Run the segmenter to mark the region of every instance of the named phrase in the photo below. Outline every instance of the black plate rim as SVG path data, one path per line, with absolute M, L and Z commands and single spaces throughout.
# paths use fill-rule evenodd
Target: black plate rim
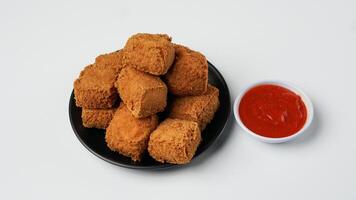
M 111 159 L 105 157 L 101 155 L 89 147 L 83 140 L 75 128 L 73 117 L 71 111 L 71 104 L 73 103 L 74 99 L 74 90 L 72 90 L 72 91 L 69 102 L 69 118 L 72 129 L 74 132 L 77 138 L 84 147 L 90 152 L 94 155 L 103 160 L 111 164 L 122 167 L 130 169 L 144 169 L 142 170 L 151 169 L 166 169 L 174 167 L 179 167 L 186 166 L 193 162 L 200 156 L 205 153 L 208 148 L 209 148 L 220 138 L 226 127 L 230 118 L 231 112 L 231 98 L 229 89 L 227 84 L 225 80 L 222 75 L 217 69 L 211 62 L 207 61 L 210 69 L 211 70 L 218 76 L 221 81 L 222 79 L 222 84 L 226 89 L 225 93 L 227 94 L 228 98 L 227 106 L 229 107 L 226 120 L 225 121 L 223 126 L 220 131 L 214 139 L 209 141 L 206 145 L 202 148 L 200 153 L 194 156 L 191 162 L 185 165 L 181 165 L 165 163 L 160 165 L 153 166 L 149 166 L 131 165 L 117 162 Z

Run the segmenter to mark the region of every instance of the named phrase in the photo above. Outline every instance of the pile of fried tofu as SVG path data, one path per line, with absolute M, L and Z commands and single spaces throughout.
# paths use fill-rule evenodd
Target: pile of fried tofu
M 82 108 L 82 121 L 84 127 L 106 129 L 105 138 L 108 147 L 112 150 L 130 158 L 134 161 L 140 161 L 144 153 L 147 149 L 150 156 L 156 160 L 163 163 L 184 164 L 189 163 L 193 157 L 201 141 L 202 132 L 213 118 L 219 106 L 219 90 L 212 85 L 208 84 L 208 64 L 205 56 L 198 52 L 181 45 L 171 43 L 171 37 L 165 34 L 158 34 L 138 33 L 128 39 L 123 49 L 118 51 L 98 56 L 94 63 L 84 68 L 74 83 L 74 93 L 77 106 Z M 164 111 L 169 113 L 167 118 L 160 121 L 157 114 Z M 167 102 L 168 93 L 172 98 Z

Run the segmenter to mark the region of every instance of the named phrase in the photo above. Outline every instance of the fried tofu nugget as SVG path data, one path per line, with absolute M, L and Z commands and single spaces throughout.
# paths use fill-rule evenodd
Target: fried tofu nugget
M 179 96 L 194 95 L 198 95 L 202 94 L 206 91 L 208 82 L 208 64 L 206 59 L 204 55 L 196 51 L 190 49 L 181 45 L 175 45 L 176 58 L 174 63 L 164 78 L 167 85 L 170 93 Z
M 142 72 L 130 67 L 125 67 L 121 72 L 118 79 L 115 84 L 118 89 L 121 98 L 133 115 L 137 118 L 141 118 L 146 117 L 164 110 L 167 104 L 167 88 L 163 81 L 158 77 Z
M 150 133 L 157 127 L 158 123 L 158 119 L 157 115 L 153 115 L 145 118 L 138 119 L 132 116 L 131 112 L 127 109 L 125 105 L 122 103 L 115 113 L 113 118 L 108 127 L 106 131 L 105 139 L 108 147 L 113 151 L 118 152 L 123 155 L 129 157 L 134 161 L 138 161 L 141 159 L 143 152 L 147 149 L 147 145 Z
M 81 72 L 79 78 L 75 80 L 74 85 L 74 91 L 76 103 L 77 107 L 90 108 L 112 108 L 117 100 L 118 98 L 118 94 L 114 84 L 116 80 L 118 75 L 116 70 L 112 68 L 108 67 L 104 67 L 95 65 L 89 65 Z
M 194 121 L 198 123 L 201 131 L 203 131 L 208 123 L 213 119 L 214 115 L 217 110 L 219 106 L 219 90 L 215 87 L 209 84 L 207 91 L 203 95 L 195 96 L 177 97 L 179 98 L 174 99 L 172 105 L 169 117 L 174 118 Z
M 81 117 L 82 117 L 83 126 L 89 128 L 94 128 L 103 129 L 107 128 L 107 127 L 112 119 L 115 112 L 116 108 L 106 109 L 89 109 L 83 108 Z
M 131 66 L 141 71 L 149 73 L 155 75 L 161 75 L 166 73 L 172 64 L 174 60 L 175 54 L 175 50 L 171 42 L 171 38 L 165 34 L 157 34 L 139 33 L 130 37 L 127 42 L 124 48 L 125 52 L 123 61 L 125 66 Z
M 123 52 L 123 50 L 119 50 L 117 51 L 105 54 L 100 55 L 96 57 L 95 61 L 95 65 L 104 67 L 108 67 L 113 68 L 118 74 L 124 66 L 122 62 Z
M 170 119 L 168 118 L 159 125 L 156 130 L 153 131 L 150 137 L 148 147 L 149 154 L 156 160 L 163 163 L 166 162 L 174 164 L 185 164 L 190 162 L 194 155 L 200 143 L 201 139 L 201 134 L 197 123 L 191 121 L 176 119 Z

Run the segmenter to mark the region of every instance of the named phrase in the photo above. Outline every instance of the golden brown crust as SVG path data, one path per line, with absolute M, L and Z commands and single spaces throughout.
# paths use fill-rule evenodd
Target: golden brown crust
M 115 112 L 116 108 L 106 109 L 89 109 L 83 108 L 82 111 L 82 118 L 83 126 L 88 128 L 92 128 L 105 129 L 109 124 L 112 119 Z
M 176 164 L 185 164 L 190 162 L 194 155 L 198 146 L 199 146 L 201 139 L 201 134 L 197 123 L 190 121 L 183 120 L 177 119 L 166 119 L 152 133 L 149 140 L 148 149 L 150 155 L 156 160 L 163 163 L 166 162 Z
M 190 49 L 181 45 L 174 45 L 175 47 L 176 56 L 175 61 L 168 72 L 165 76 L 165 81 L 170 93 L 179 96 L 194 95 L 198 95 L 202 94 L 206 91 L 208 82 L 208 64 L 205 56 L 198 52 Z
M 149 73 L 155 75 L 161 75 L 166 73 L 173 62 L 175 56 L 173 44 L 171 43 L 171 39 L 168 35 L 164 34 L 155 34 L 139 33 L 130 37 L 127 42 L 124 48 L 125 51 L 123 59 L 124 66 L 130 66 L 135 68 L 141 71 Z
M 116 70 L 112 68 L 94 65 L 89 65 L 81 72 L 79 78 L 75 80 L 74 85 L 74 92 L 77 106 L 85 108 L 112 108 L 114 105 L 118 97 L 117 91 L 114 86 L 115 81 L 117 78 L 117 74 Z
M 173 101 L 171 109 L 169 116 L 173 118 L 188 120 L 194 121 L 198 123 L 201 131 L 203 131 L 208 123 L 213 119 L 214 115 L 217 110 L 219 106 L 219 91 L 215 86 L 208 85 L 208 89 L 203 95 L 195 96 L 178 97 L 175 99 Z
M 157 115 L 153 115 L 145 118 L 138 119 L 132 116 L 131 112 L 127 109 L 125 105 L 122 103 L 115 113 L 113 118 L 108 127 L 106 131 L 105 139 L 109 148 L 113 151 L 119 152 L 121 154 L 130 157 L 134 161 L 138 161 L 141 159 L 143 152 L 147 149 L 147 145 L 149 136 L 153 130 L 157 127 L 158 123 L 158 119 Z
M 119 50 L 117 51 L 105 54 L 100 55 L 96 57 L 95 61 L 95 65 L 103 67 L 106 67 L 113 68 L 118 74 L 124 66 L 122 62 L 123 52 L 123 50 Z
M 137 118 L 142 118 L 160 112 L 164 110 L 167 104 L 167 88 L 163 81 L 158 77 L 142 72 L 130 67 L 125 67 L 121 72 L 118 79 L 115 84 L 118 89 L 121 98 L 133 115 Z

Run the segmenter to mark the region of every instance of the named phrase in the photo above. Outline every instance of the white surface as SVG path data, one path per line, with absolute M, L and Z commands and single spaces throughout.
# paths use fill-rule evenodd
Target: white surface
M 121 2 L 117 1 L 94 3 L 83 1 L 79 2 L 19 1 L 1 1 L 0 12 L 1 104 L 0 177 L 0 199 L 163 199 L 168 197 L 172 199 L 196 198 L 205 199 L 356 199 L 356 125 L 355 121 L 356 105 L 355 85 L 356 47 L 356 1 L 302 0 L 298 1 L 270 0 L 243 0 L 229 2 L 219 1 L 209 2 L 171 1 Z M 220 140 L 210 152 L 187 167 L 168 171 L 145 171 L 124 169 L 104 162 L 87 151 L 74 136 L 68 118 L 68 103 L 73 81 L 83 67 L 93 61 L 95 55 L 119 49 L 129 35 L 136 32 L 166 32 L 173 36 L 175 42 L 187 45 L 204 53 L 211 62 L 217 66 L 228 82 L 233 100 L 244 85 L 263 79 L 280 79 L 287 80 L 301 87 L 313 101 L 315 109 L 315 120 L 310 132 L 298 141 L 277 145 L 265 144 L 252 139 L 232 121 L 225 133 L 225 140 Z
M 233 111 L 234 117 L 237 122 L 244 132 L 248 133 L 254 138 L 260 141 L 268 143 L 280 143 L 292 141 L 299 138 L 303 135 L 308 131 L 313 132 L 315 130 L 308 130 L 313 120 L 314 114 L 314 110 L 313 105 L 310 99 L 305 92 L 293 84 L 285 81 L 273 80 L 262 80 L 264 81 L 259 81 L 248 85 L 243 88 L 234 101 L 233 106 Z M 258 134 L 254 132 L 247 128 L 241 120 L 238 110 L 240 105 L 241 100 L 245 95 L 248 91 L 257 86 L 263 85 L 270 84 L 280 86 L 288 89 L 299 95 L 304 103 L 306 107 L 307 113 L 307 118 L 305 123 L 301 129 L 297 132 L 287 137 L 280 138 L 276 138 L 266 137 Z

